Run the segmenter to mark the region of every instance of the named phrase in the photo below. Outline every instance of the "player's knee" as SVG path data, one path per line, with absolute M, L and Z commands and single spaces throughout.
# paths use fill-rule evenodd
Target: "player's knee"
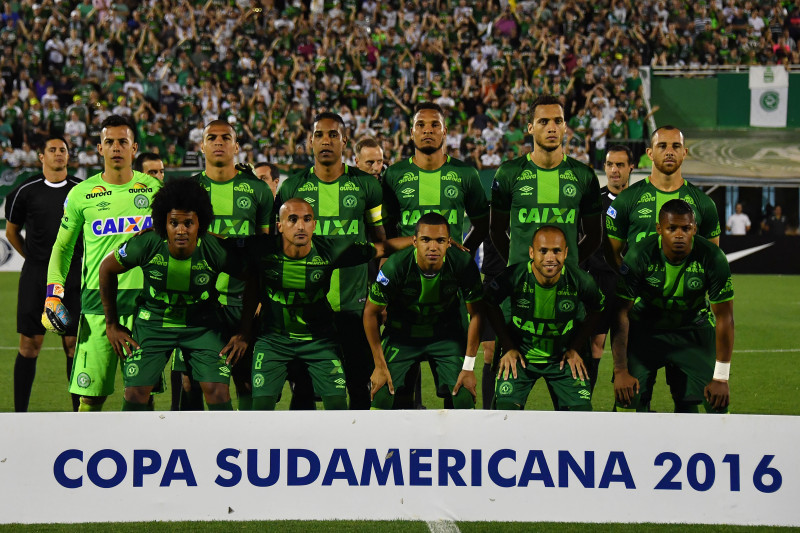
M 675 404 L 675 413 L 694 414 L 699 413 L 699 404 L 694 402 L 676 401 Z
M 371 404 L 371 408 L 374 409 L 388 410 L 393 408 L 394 402 L 394 396 L 388 392 L 388 387 L 384 386 L 375 394 Z
M 347 400 L 346 396 L 338 395 L 333 395 L 331 396 L 322 396 L 323 406 L 325 410 L 347 410 Z
M 522 410 L 523 406 L 517 403 L 512 400 L 503 398 L 496 398 L 495 403 L 495 410 Z
M 562 411 L 592 411 L 593 409 L 591 403 L 584 403 L 586 404 L 581 404 L 563 407 Z
M 275 409 L 277 402 L 277 396 L 260 396 L 253 398 L 252 406 L 252 410 L 259 410 L 272 411 Z
M 201 382 L 201 386 L 207 404 L 217 404 L 226 402 L 231 400 L 229 388 L 227 384 L 223 383 Z
M 24 358 L 37 358 L 42 348 L 43 340 L 43 336 L 31 337 L 20 335 L 19 352 Z
M 462 387 L 452 398 L 453 402 L 453 407 L 456 409 L 474 409 L 475 405 L 475 401 L 473 397 L 469 391 Z

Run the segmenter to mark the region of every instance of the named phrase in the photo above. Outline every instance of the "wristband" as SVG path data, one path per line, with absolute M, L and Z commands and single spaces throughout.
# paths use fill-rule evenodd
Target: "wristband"
M 730 362 L 724 362 L 716 361 L 715 366 L 713 378 L 714 380 L 727 381 L 729 380 L 730 368 Z
M 469 356 L 465 355 L 464 362 L 462 368 L 462 370 L 467 371 L 473 371 L 474 369 L 475 362 L 476 358 L 476 356 Z
M 47 285 L 47 298 L 54 297 L 61 299 L 63 299 L 65 294 L 63 286 L 59 283 L 52 283 Z

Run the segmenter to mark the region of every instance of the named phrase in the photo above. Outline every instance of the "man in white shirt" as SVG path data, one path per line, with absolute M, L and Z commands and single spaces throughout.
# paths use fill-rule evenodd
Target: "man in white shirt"
M 735 213 L 728 218 L 727 225 L 727 231 L 729 235 L 744 235 L 751 229 L 751 222 L 748 216 L 743 213 L 743 208 L 741 203 L 737 203 L 735 207 Z

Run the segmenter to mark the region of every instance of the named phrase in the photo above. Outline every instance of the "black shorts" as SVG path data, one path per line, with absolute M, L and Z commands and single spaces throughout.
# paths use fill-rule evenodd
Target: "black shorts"
M 23 265 L 19 280 L 17 311 L 17 332 L 28 337 L 44 334 L 46 330 L 41 322 L 47 288 L 46 280 L 48 264 L 26 261 Z M 71 317 L 71 321 L 65 332 L 65 336 L 76 336 L 80 317 L 80 278 L 81 268 L 72 266 L 66 281 L 64 304 Z
M 590 272 L 598 286 L 605 296 L 604 309 L 592 333 L 593 336 L 607 334 L 616 315 L 619 304 L 616 295 L 616 290 L 618 275 L 612 271 L 606 270 L 599 270 Z

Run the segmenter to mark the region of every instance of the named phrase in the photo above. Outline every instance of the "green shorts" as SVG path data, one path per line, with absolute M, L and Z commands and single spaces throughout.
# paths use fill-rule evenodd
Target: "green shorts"
M 390 335 L 382 341 L 384 355 L 393 383 L 397 387 L 404 383 L 406 375 L 411 367 L 417 362 L 428 361 L 433 375 L 437 396 L 442 397 L 450 396 L 462 369 L 466 347 L 465 342 L 452 339 L 432 340 L 428 342 L 417 344 L 398 343 Z
M 306 366 L 311 377 L 315 393 L 322 397 L 341 396 L 346 398 L 346 381 L 341 362 L 339 345 L 331 339 L 299 340 L 275 334 L 258 337 L 254 346 L 252 370 L 252 389 L 253 397 L 278 396 L 281 392 L 287 377 L 290 362 L 297 361 Z
M 115 378 L 118 358 L 106 337 L 106 323 L 104 315 L 87 315 L 81 314 L 78 328 L 77 341 L 69 389 L 70 393 L 91 397 L 109 396 L 114 392 Z M 120 323 L 130 329 L 133 319 L 133 315 L 120 316 Z
M 704 401 L 704 388 L 712 381 L 716 359 L 716 333 L 714 327 L 682 330 L 656 331 L 641 328 L 632 323 L 629 335 L 627 356 L 629 373 L 639 380 L 640 391 L 638 396 L 650 397 L 652 379 L 660 368 L 666 368 L 672 397 L 676 403 L 699 404 Z
M 554 407 L 558 410 L 591 410 L 591 395 L 588 380 L 573 379 L 569 365 L 565 363 L 564 368 L 560 369 L 560 362 L 546 363 L 536 363 L 526 362 L 527 366 L 523 368 L 517 363 L 517 376 L 515 380 L 510 372 L 507 380 L 500 378 L 496 379 L 495 394 L 497 404 L 515 404 L 523 408 L 535 382 L 540 378 L 544 378 L 550 390 L 554 403 Z
M 215 330 L 199 327 L 166 327 L 156 326 L 144 320 L 135 320 L 132 335 L 141 347 L 123 361 L 123 379 L 125 386 L 145 386 L 156 385 L 170 356 L 175 348 L 179 349 L 194 378 L 201 382 L 222 383 L 229 384 L 231 368 L 219 354 L 224 345 L 220 334 Z

